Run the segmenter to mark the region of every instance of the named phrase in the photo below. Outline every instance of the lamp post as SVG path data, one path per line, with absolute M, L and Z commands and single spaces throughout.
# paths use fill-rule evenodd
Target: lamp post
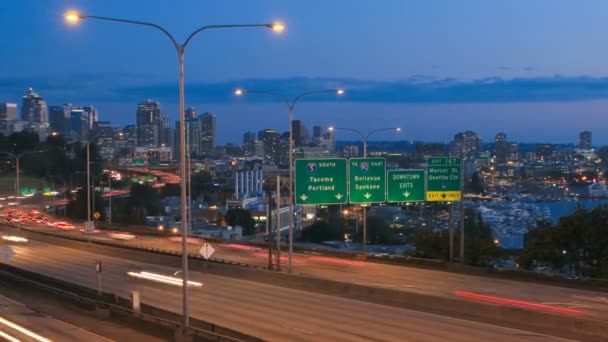
M 344 90 L 340 88 L 336 89 L 332 89 L 306 92 L 299 95 L 290 100 L 282 95 L 271 91 L 243 89 L 239 88 L 234 91 L 235 95 L 240 96 L 246 93 L 261 94 L 273 96 L 286 106 L 289 114 L 289 166 L 289 226 L 289 241 L 288 264 L 288 273 L 292 272 L 293 237 L 293 230 L 294 226 L 293 217 L 293 206 L 294 202 L 293 191 L 293 114 L 295 106 L 302 98 L 313 95 L 332 93 L 339 95 L 344 95 Z M 277 233 L 280 234 L 280 226 Z
M 384 131 L 390 131 L 401 132 L 401 128 L 397 127 L 391 128 L 387 128 L 375 129 L 368 131 L 366 135 L 361 131 L 356 129 L 335 127 L 331 126 L 333 127 L 329 127 L 329 131 L 332 132 L 336 130 L 344 130 L 354 132 L 358 134 L 361 138 L 363 143 L 363 158 L 367 157 L 367 150 L 368 138 L 374 133 Z M 367 227 L 367 206 L 362 206 L 363 215 L 362 242 L 362 247 L 363 251 L 366 251 Z
M 179 87 L 180 147 L 180 175 L 181 197 L 182 237 L 182 269 L 183 277 L 182 281 L 183 297 L 183 323 L 184 327 L 189 327 L 188 292 L 188 263 L 187 232 L 186 221 L 187 215 L 186 194 L 187 190 L 186 175 L 185 117 L 184 75 L 184 55 L 186 47 L 195 35 L 206 30 L 213 29 L 238 28 L 269 28 L 277 32 L 281 32 L 285 29 L 285 25 L 281 23 L 261 24 L 249 24 L 211 25 L 203 26 L 191 33 L 182 44 L 178 43 L 171 33 L 159 25 L 146 22 L 106 17 L 85 15 L 72 11 L 65 14 L 66 21 L 70 23 L 75 23 L 82 19 L 94 19 L 136 25 L 151 27 L 160 31 L 169 39 L 176 50 L 178 61 Z
M 15 195 L 17 199 L 17 201 L 20 196 L 20 159 L 24 156 L 29 154 L 42 153 L 45 151 L 27 151 L 17 154 L 10 152 L 1 152 L 12 157 L 15 159 L 16 176 L 15 183 L 16 188 L 15 191 Z

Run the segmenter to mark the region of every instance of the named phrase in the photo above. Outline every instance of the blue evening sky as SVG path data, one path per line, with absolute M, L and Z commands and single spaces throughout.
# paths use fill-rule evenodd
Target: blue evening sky
M 268 99 L 250 94 L 243 98 L 234 98 L 230 92 L 236 86 L 279 91 L 290 97 L 298 92 L 342 86 L 348 91 L 344 97 L 324 96 L 300 103 L 295 114 L 308 125 L 334 125 L 362 129 L 401 126 L 405 131 L 399 135 L 378 135 L 377 139 L 449 141 L 456 132 L 473 128 L 488 142 L 498 131 L 505 131 L 510 139 L 531 142 L 576 142 L 579 131 L 589 129 L 594 133 L 594 144 L 608 144 L 608 44 L 605 39 L 608 2 L 601 0 L 576 1 L 560 0 L 468 0 L 462 1 L 440 0 L 419 1 L 397 0 L 103 0 L 32 0 L 0 1 L 0 102 L 18 102 L 28 87 L 32 87 L 51 104 L 93 104 L 100 109 L 101 118 L 122 125 L 134 122 L 136 104 L 148 98 L 160 101 L 170 118 L 177 119 L 177 58 L 168 40 L 154 29 L 86 19 L 73 27 L 65 24 L 61 15 L 69 8 L 89 14 L 154 22 L 168 29 L 180 41 L 201 25 L 284 21 L 288 29 L 281 35 L 262 29 L 208 31 L 196 37 L 186 52 L 186 104 L 217 115 L 219 142 L 240 142 L 243 131 L 267 128 L 288 129 L 286 110 Z M 338 138 L 356 138 L 345 133 Z

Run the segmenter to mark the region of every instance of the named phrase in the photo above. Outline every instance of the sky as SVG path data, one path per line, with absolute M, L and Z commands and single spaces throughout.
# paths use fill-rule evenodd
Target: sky
M 237 87 L 274 91 L 290 99 L 302 92 L 343 87 L 345 96 L 325 95 L 307 97 L 295 107 L 295 118 L 312 125 L 345 127 L 366 131 L 377 128 L 402 127 L 402 134 L 386 132 L 373 136 L 371 140 L 402 140 L 449 141 L 457 132 L 472 129 L 490 142 L 496 133 L 505 132 L 513 141 L 566 143 L 577 142 L 579 131 L 592 130 L 594 146 L 608 144 L 608 45 L 605 41 L 607 2 L 603 0 L 510 0 L 423 1 L 405 0 L 128 0 L 31 0 L 0 1 L 0 102 L 17 102 L 30 86 L 51 104 L 95 105 L 100 111 L 100 119 L 123 125 L 134 123 L 137 104 L 149 98 L 159 101 L 172 121 L 178 118 L 177 56 L 170 42 L 161 32 L 149 27 L 87 19 L 68 26 L 61 15 L 71 8 L 84 14 L 151 22 L 166 28 L 181 43 L 192 31 L 206 25 L 284 22 L 287 28 L 281 35 L 263 28 L 207 30 L 196 36 L 185 50 L 186 105 L 217 114 L 218 143 L 241 143 L 243 132 L 268 128 L 288 130 L 288 118 L 285 106 L 266 96 L 251 94 L 236 98 L 231 92 Z M 337 139 L 357 139 L 349 132 L 340 132 Z

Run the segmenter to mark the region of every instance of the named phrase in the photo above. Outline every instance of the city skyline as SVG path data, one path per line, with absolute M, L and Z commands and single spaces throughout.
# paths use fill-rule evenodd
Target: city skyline
M 327 87 L 344 87 L 347 93 L 339 99 L 330 96 L 303 102 L 296 111 L 294 118 L 317 123 L 322 126 L 337 125 L 363 129 L 372 128 L 368 118 L 373 115 L 373 124 L 404 127 L 401 136 L 386 135 L 378 138 L 389 140 L 449 141 L 456 132 L 471 129 L 486 137 L 505 130 L 517 141 L 567 143 L 576 141 L 577 132 L 594 128 L 596 144 L 608 144 L 606 109 L 608 104 L 608 66 L 603 61 L 608 51 L 601 42 L 602 9 L 608 5 L 599 1 L 573 5 L 566 1 L 515 2 L 489 5 L 482 1 L 472 1 L 466 4 L 408 4 L 401 1 L 385 1 L 381 7 L 368 0 L 354 3 L 344 1 L 326 2 L 256 3 L 235 0 L 213 5 L 192 1 L 169 4 L 157 1 L 135 1 L 126 5 L 116 0 L 97 3 L 75 0 L 44 4 L 0 4 L 0 19 L 13 29 L 0 32 L 0 36 L 14 52 L 0 56 L 0 102 L 18 102 L 25 89 L 33 86 L 49 104 L 76 103 L 93 104 L 105 119 L 120 125 L 132 124 L 133 107 L 149 98 L 161 102 L 170 122 L 177 119 L 176 72 L 170 47 L 164 37 L 147 29 L 85 21 L 73 26 L 64 25 L 62 14 L 70 7 L 86 13 L 158 22 L 181 39 L 190 31 L 202 24 L 284 21 L 288 29 L 280 35 L 270 32 L 215 32 L 200 37 L 190 46 L 186 66 L 186 104 L 217 115 L 218 144 L 238 143 L 242 131 L 272 127 L 286 131 L 288 123 L 281 105 L 259 97 L 235 98 L 231 91 L 237 87 L 266 89 L 290 94 Z M 316 8 L 323 8 L 325 15 L 319 16 Z M 36 62 L 43 55 L 45 63 Z

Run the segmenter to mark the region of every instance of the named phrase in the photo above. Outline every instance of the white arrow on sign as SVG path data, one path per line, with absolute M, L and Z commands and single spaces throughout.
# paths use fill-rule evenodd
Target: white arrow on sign
M 303 194 L 299 197 L 304 201 L 306 201 L 308 197 L 307 195 Z
M 343 197 L 343 195 L 339 193 L 334 196 L 339 200 Z
M 214 249 L 209 243 L 205 242 L 200 249 L 199 252 L 203 258 L 207 260 L 213 255 L 215 251 Z
M 406 198 L 410 196 L 411 193 L 406 191 L 406 192 L 403 193 L 403 194 Z
M 4 245 L 0 247 L 0 260 L 2 260 L 2 262 L 6 263 L 12 259 L 16 254 L 13 249 L 9 246 L 8 245 Z
M 365 193 L 364 196 L 367 200 L 368 199 L 373 195 L 369 193 Z

